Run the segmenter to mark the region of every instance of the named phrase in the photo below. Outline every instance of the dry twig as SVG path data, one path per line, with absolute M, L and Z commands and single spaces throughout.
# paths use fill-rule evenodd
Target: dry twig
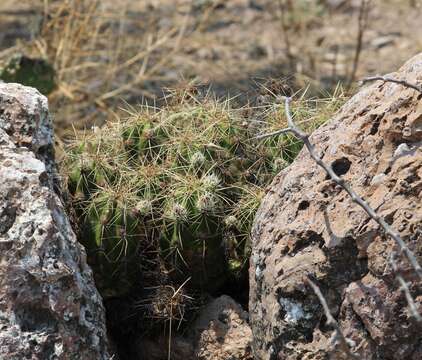
M 290 27 L 287 20 L 287 11 L 291 10 L 292 4 L 293 3 L 288 2 L 287 4 L 285 0 L 278 0 L 278 3 L 280 11 L 280 20 L 283 34 L 283 38 L 286 51 L 286 54 L 289 62 L 290 70 L 295 73 L 295 62 L 293 54 L 292 54 L 290 37 L 289 35 Z
M 341 178 L 335 173 L 331 166 L 326 164 L 316 152 L 314 145 L 309 140 L 309 135 L 298 128 L 294 123 L 290 109 L 291 98 L 287 97 L 285 99 L 285 111 L 289 128 L 282 129 L 276 132 L 278 134 L 290 132 L 299 138 L 303 142 L 312 158 L 328 175 L 333 181 L 347 192 L 351 198 L 353 202 L 360 206 L 374 221 L 378 223 L 385 233 L 393 239 L 400 248 L 400 252 L 405 254 L 418 276 L 422 281 L 422 269 L 413 253 L 399 235 L 399 233 L 392 229 L 389 224 L 372 209 L 368 203 L 361 197 Z M 264 134 L 259 136 L 262 139 L 271 135 Z
M 290 128 L 284 128 L 270 133 L 259 135 L 253 138 L 259 140 L 275 136 L 283 134 L 290 132 L 291 132 Z
M 176 290 L 175 290 L 171 298 L 170 305 L 170 311 L 169 326 L 169 330 L 168 349 L 168 360 L 171 360 L 171 352 L 172 334 L 172 330 L 173 310 L 173 301 L 177 296 L 185 285 L 190 281 L 191 277 L 190 277 Z M 180 320 L 180 323 L 183 319 L 183 313 Z
M 327 319 L 326 323 L 334 328 L 335 332 L 334 342 L 339 342 L 342 351 L 346 354 L 348 359 L 358 359 L 358 357 L 352 353 L 350 349 L 346 338 L 342 332 L 339 325 L 332 315 L 330 311 L 327 303 L 319 287 L 309 278 L 309 277 L 305 278 L 305 282 L 311 287 L 318 298 L 323 308 L 325 315 Z
M 361 84 L 363 84 L 374 81 L 379 81 L 396 83 L 405 87 L 413 89 L 421 93 L 422 93 L 422 85 L 414 84 L 415 83 L 410 83 L 404 80 L 401 80 L 388 77 L 384 76 L 375 76 L 371 77 L 368 77 L 361 80 Z
M 355 53 L 353 63 L 351 74 L 349 78 L 349 88 L 355 79 L 359 64 L 360 57 L 362 50 L 363 40 L 366 29 L 367 29 L 369 17 L 371 0 L 361 0 L 359 12 L 358 23 L 358 32 L 357 36 Z
M 360 206 L 373 220 L 377 222 L 387 235 L 389 235 L 396 243 L 400 249 L 400 252 L 405 254 L 419 278 L 422 280 L 422 269 L 412 251 L 407 246 L 399 234 L 390 227 L 386 221 L 377 214 L 375 210 L 371 208 L 369 204 L 362 199 L 346 182 L 335 173 L 331 166 L 324 163 L 321 157 L 317 155 L 315 147 L 309 140 L 309 135 L 302 131 L 295 124 L 290 109 L 291 98 L 285 97 L 285 112 L 288 124 L 288 127 L 268 134 L 261 135 L 256 138 L 261 139 L 290 132 L 303 141 L 310 155 L 313 159 L 329 176 L 333 181 L 347 192 L 351 198 L 353 202 Z M 336 338 L 340 340 L 341 346 L 349 358 L 356 358 L 350 352 L 347 342 L 338 325 L 330 313 L 326 302 L 320 290 L 311 280 L 307 279 L 308 284 L 311 286 L 318 297 L 323 307 L 327 317 L 327 323 L 333 325 L 336 331 Z M 412 314 L 416 320 L 421 321 L 421 317 L 417 310 L 416 305 L 410 293 L 408 285 L 398 272 L 398 268 L 394 261 L 394 256 L 392 256 L 392 264 L 393 268 L 396 273 L 396 277 L 401 286 L 401 290 L 404 292 Z

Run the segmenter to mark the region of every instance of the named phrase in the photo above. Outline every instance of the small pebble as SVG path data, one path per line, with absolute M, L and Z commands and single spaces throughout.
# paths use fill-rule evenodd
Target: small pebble
M 382 184 L 386 176 L 384 173 L 380 173 L 382 174 L 378 174 L 373 177 L 370 184 L 373 185 L 378 185 Z
M 395 151 L 393 156 L 396 158 L 407 155 L 411 150 L 407 144 L 405 143 L 403 143 L 399 145 Z

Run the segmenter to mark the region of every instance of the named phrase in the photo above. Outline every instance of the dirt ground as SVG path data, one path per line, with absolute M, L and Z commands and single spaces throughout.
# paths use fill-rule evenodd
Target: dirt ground
M 216 91 L 223 94 L 228 91 L 236 95 L 240 92 L 247 92 L 251 87 L 251 81 L 272 77 L 287 77 L 298 76 L 303 84 L 322 82 L 323 86 L 332 85 L 335 81 L 347 78 L 350 74 L 357 43 L 360 0 L 354 1 L 329 0 L 324 2 L 333 5 L 325 7 L 321 4 L 325 1 L 309 0 L 296 1 L 298 9 L 288 33 L 291 45 L 291 52 L 295 59 L 295 65 L 293 69 L 289 67 L 283 31 L 279 1 L 271 0 L 260 0 L 192 1 L 197 4 L 213 3 L 215 8 L 203 10 L 198 4 L 187 18 L 191 1 L 183 0 L 164 0 L 146 1 L 143 7 L 138 1 L 124 0 L 128 10 L 131 14 L 151 12 L 159 12 L 160 26 L 169 26 L 168 21 L 179 22 L 188 21 L 187 30 L 172 60 L 173 64 L 167 71 L 168 78 L 175 80 L 197 78 L 201 82 L 214 84 Z M 422 14 L 422 2 L 401 0 L 372 0 L 367 29 L 364 34 L 362 52 L 357 74 L 357 78 L 370 74 L 391 72 L 410 57 L 422 50 L 422 32 L 420 21 Z M 194 31 L 188 31 L 197 22 L 202 24 Z

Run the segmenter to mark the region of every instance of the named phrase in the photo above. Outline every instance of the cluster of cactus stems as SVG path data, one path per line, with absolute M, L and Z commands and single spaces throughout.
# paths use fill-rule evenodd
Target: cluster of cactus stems
M 157 246 L 156 250 L 166 267 L 181 281 L 191 276 L 191 285 L 209 292 L 217 289 L 246 270 L 249 256 L 249 232 L 265 188 L 276 174 L 293 160 L 301 147 L 300 142 L 288 135 L 261 141 L 254 139 L 259 131 L 284 127 L 283 106 L 274 106 L 263 120 L 242 118 L 240 112 L 230 108 L 228 102 L 222 103 L 208 99 L 198 101 L 192 97 L 160 110 L 144 107 L 137 111 L 130 112 L 127 119 L 98 128 L 76 140 L 69 148 L 63 166 L 80 226 L 79 240 L 85 245 L 101 291 L 105 297 L 122 295 L 136 283 L 142 260 L 139 247 L 148 242 Z M 308 109 L 298 105 L 297 118 L 310 118 L 313 107 L 307 102 Z M 319 124 L 314 120 L 308 128 Z

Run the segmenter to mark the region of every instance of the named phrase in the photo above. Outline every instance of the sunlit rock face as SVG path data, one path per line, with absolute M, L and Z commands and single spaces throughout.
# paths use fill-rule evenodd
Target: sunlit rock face
M 0 83 L 0 359 L 108 359 L 104 309 L 101 298 L 95 287 L 91 271 L 86 262 L 85 251 L 77 241 L 61 202 L 54 160 L 52 123 L 48 112 L 47 99 L 34 89 L 15 84 Z
M 350 340 L 351 350 L 363 359 L 422 359 L 422 334 L 412 316 L 388 260 L 392 251 L 399 251 L 394 241 L 386 237 L 377 224 L 339 187 L 332 182 L 303 149 L 293 164 L 281 172 L 272 183 L 254 222 L 250 277 L 251 293 L 249 307 L 256 359 L 341 359 L 345 356 L 332 343 L 332 328 L 326 326 L 324 313 L 312 289 L 305 285 L 304 278 L 309 275 L 317 282 L 344 334 Z M 422 264 L 422 94 L 412 89 L 393 83 L 376 82 L 360 91 L 324 126 L 318 129 L 310 138 L 318 154 L 362 196 L 401 236 Z M 394 78 L 422 84 L 422 53 L 404 64 L 398 72 L 388 75 Z M 410 284 L 410 290 L 420 312 L 422 312 L 422 295 L 414 272 L 406 258 L 399 261 L 399 272 Z

